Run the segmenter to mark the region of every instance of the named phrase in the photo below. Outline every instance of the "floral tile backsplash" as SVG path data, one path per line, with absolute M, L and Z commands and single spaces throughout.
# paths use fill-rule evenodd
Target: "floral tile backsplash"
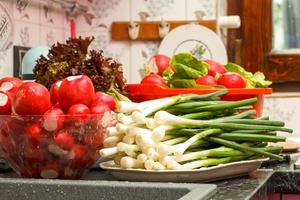
M 41 45 L 46 45 L 50 46 L 57 41 L 63 41 L 70 35 L 66 34 L 68 30 L 68 24 L 66 14 L 59 5 L 53 3 L 52 0 L 0 0 L 0 21 L 7 18 L 10 20 L 6 24 L 8 28 L 13 29 L 13 32 L 5 38 L 0 38 L 2 40 L 6 39 L 9 40 L 9 46 L 3 49 L 0 42 L 0 77 L 7 76 L 12 76 L 13 72 L 13 45 L 24 46 L 29 47 Z M 4 30 L 0 26 L 0 30 Z

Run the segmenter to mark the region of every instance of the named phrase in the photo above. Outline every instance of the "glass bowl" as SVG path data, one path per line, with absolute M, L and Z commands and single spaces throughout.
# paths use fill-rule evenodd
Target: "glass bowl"
M 114 124 L 114 116 L 112 112 L 107 112 L 102 115 L 65 115 L 48 117 L 40 116 L 27 116 L 5 115 L 0 115 L 0 152 L 4 158 L 17 174 L 23 177 L 32 178 L 47 178 L 70 179 L 79 179 L 95 162 L 99 157 L 98 150 L 102 148 L 106 128 Z

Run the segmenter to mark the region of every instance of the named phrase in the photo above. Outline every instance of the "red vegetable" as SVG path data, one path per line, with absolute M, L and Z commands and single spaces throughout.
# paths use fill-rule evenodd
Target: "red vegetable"
M 71 76 L 64 79 L 63 80 L 60 87 L 59 92 L 59 103 L 62 109 L 67 110 L 73 105 L 76 104 L 83 104 L 89 107 L 92 103 L 95 95 L 93 83 L 89 77 L 85 75 L 80 75 L 76 76 Z
M 197 84 L 202 85 L 206 85 L 210 86 L 218 84 L 217 83 L 214 77 L 209 75 L 207 75 L 205 76 L 199 77 L 196 81 Z
M 50 132 L 56 131 L 58 130 L 62 127 L 65 120 L 64 113 L 61 109 L 57 108 L 52 108 L 46 112 L 45 113 L 43 116 L 43 125 L 44 129 Z
M 170 57 L 166 56 L 167 55 L 158 54 L 153 57 L 153 58 L 155 62 L 158 72 L 156 72 L 160 75 L 162 75 L 166 68 L 168 68 L 170 65 Z
M 165 86 L 167 85 L 165 80 L 159 75 L 152 72 L 153 73 L 151 73 L 143 78 L 141 82 L 141 84 L 156 84 L 160 85 Z
M 11 94 L 0 91 L 0 114 L 10 114 L 11 112 Z
M 58 132 L 54 137 L 54 143 L 60 147 L 61 148 L 65 150 L 69 150 L 73 147 L 75 143 L 74 139 L 70 133 L 66 131 L 62 130 Z
M 60 80 L 61 81 L 56 81 L 55 83 L 51 85 L 50 92 L 50 94 L 51 100 L 54 105 L 58 102 L 59 94 L 59 89 L 61 85 L 62 81 Z
M 51 108 L 52 104 L 50 99 L 50 95 L 47 89 L 42 85 L 37 83 L 31 82 L 27 82 L 20 86 L 13 97 L 12 102 L 12 107 L 14 112 L 19 115 L 43 115 L 47 110 Z
M 45 136 L 45 135 L 39 125 L 35 123 L 34 123 L 30 125 L 25 128 L 25 133 L 28 139 L 31 143 L 31 144 L 35 145 L 35 146 L 39 144 L 39 143 Z
M 110 108 L 105 104 L 95 104 L 97 105 L 93 105 L 90 110 L 91 110 L 91 114 L 95 114 L 100 115 L 104 114 L 106 111 L 110 111 Z
M 105 104 L 112 110 L 114 110 L 116 105 L 116 103 L 113 97 L 102 92 L 96 92 L 95 95 L 94 102 L 93 100 L 93 105 L 100 104 Z
M 81 145 L 78 144 L 73 147 L 70 154 L 71 162 L 71 166 L 74 168 L 81 168 L 86 166 L 89 162 L 87 154 L 87 150 L 85 146 Z
M 7 77 L 2 79 L 1 78 L 0 85 L 0 91 L 6 92 L 10 92 L 12 93 L 16 92 L 19 87 L 23 84 L 23 81 L 17 78 L 11 77 Z
M 100 149 L 100 148 L 102 145 L 104 139 L 104 135 L 101 133 L 97 133 L 98 132 L 94 133 L 89 133 L 84 135 L 84 143 L 90 147 L 90 148 L 95 149 Z
M 228 71 L 225 69 L 227 68 L 223 67 L 225 66 L 213 60 L 205 60 L 206 63 L 209 64 L 208 76 L 209 75 L 214 77 L 217 74 L 215 73 L 223 74 Z
M 72 119 L 77 120 L 75 119 L 85 120 L 89 119 L 90 116 L 89 116 L 91 112 L 90 111 L 90 110 L 86 105 L 82 104 L 75 104 L 71 106 L 68 110 L 67 114 L 71 116 L 68 117 L 68 119 Z
M 223 85 L 228 88 L 245 88 L 246 86 L 246 82 L 242 76 L 236 73 L 232 72 L 228 72 L 223 74 L 217 79 L 217 83 L 221 85 Z
M 25 157 L 28 161 L 36 163 L 45 161 L 47 158 L 47 154 L 43 149 L 39 148 L 32 147 L 34 148 L 29 148 L 25 150 L 24 155 Z

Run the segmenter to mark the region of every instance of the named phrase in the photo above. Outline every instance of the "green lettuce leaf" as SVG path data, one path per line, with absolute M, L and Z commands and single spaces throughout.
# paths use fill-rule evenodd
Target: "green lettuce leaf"
M 199 77 L 200 76 L 202 76 L 202 72 L 195 69 L 179 63 L 175 63 L 177 64 L 172 65 L 176 72 L 173 76 L 173 79 L 195 79 Z
M 197 84 L 195 80 L 191 79 L 176 79 L 171 82 L 170 87 L 175 88 L 188 88 L 205 89 L 222 89 L 226 87 L 219 85 L 209 86 L 205 85 L 201 85 Z
M 242 67 L 236 64 L 232 63 L 228 63 L 228 64 L 224 66 L 226 67 L 227 71 L 231 72 L 235 72 L 239 74 L 245 78 L 247 82 L 247 87 L 250 88 L 265 88 L 271 85 L 272 83 L 271 81 L 265 80 L 265 77 L 263 73 L 261 72 L 252 73 L 247 71 Z
M 196 57 L 189 53 L 180 53 L 175 55 L 174 55 L 171 60 L 171 65 L 174 66 L 178 64 L 184 65 L 187 67 L 192 68 L 198 71 L 202 76 L 207 75 L 208 71 L 208 65 L 204 62 L 200 60 L 199 61 Z

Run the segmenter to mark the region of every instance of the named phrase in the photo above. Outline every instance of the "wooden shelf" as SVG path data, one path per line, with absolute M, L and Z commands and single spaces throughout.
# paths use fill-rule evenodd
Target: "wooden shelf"
M 136 40 L 158 40 L 162 39 L 159 36 L 158 27 L 161 22 L 159 21 L 152 21 L 148 22 L 146 21 L 137 22 L 140 24 L 139 36 Z M 128 32 L 128 28 L 129 22 L 113 22 L 112 25 L 112 29 L 111 36 L 112 40 L 130 40 Z M 199 24 L 205 26 L 210 29 L 214 31 L 216 31 L 216 21 L 214 20 L 204 20 L 200 21 L 167 21 L 170 25 L 170 31 L 175 28 L 182 25 L 193 23 Z

